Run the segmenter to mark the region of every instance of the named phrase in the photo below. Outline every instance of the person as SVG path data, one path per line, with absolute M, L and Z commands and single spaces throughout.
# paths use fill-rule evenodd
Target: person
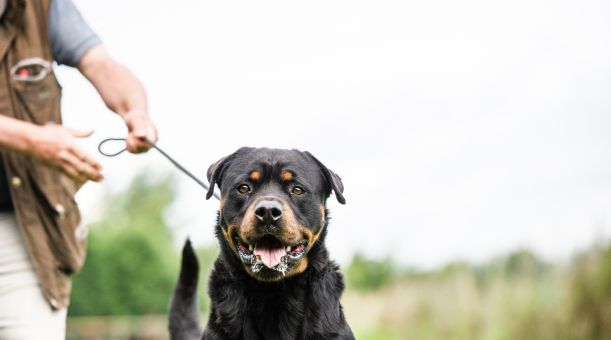
M 108 107 L 123 118 L 128 130 L 126 148 L 133 154 L 149 150 L 147 139 L 154 143 L 157 139 L 156 129 L 148 114 L 146 96 L 143 87 L 129 70 L 112 59 L 97 36 L 85 22 L 71 0 L 0 0 L 0 204 L 0 339 L 65 339 L 65 323 L 70 291 L 70 276 L 79 270 L 83 264 L 85 255 L 86 227 L 82 223 L 74 195 L 83 182 L 102 180 L 101 166 L 94 158 L 77 145 L 77 139 L 90 136 L 91 132 L 72 130 L 61 125 L 60 104 L 61 90 L 53 72 L 54 62 L 77 68 L 95 87 Z

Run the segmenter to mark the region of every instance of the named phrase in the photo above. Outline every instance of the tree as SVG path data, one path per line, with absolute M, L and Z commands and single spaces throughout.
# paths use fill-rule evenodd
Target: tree
M 166 313 L 178 272 L 179 257 L 172 243 L 171 234 L 165 224 L 162 214 L 174 199 L 173 182 L 169 177 L 152 183 L 142 175 L 136 178 L 127 191 L 114 195 L 110 195 L 105 199 L 104 218 L 90 227 L 88 254 L 82 272 L 75 277 L 70 310 L 70 315 L 129 315 L 159 313 Z

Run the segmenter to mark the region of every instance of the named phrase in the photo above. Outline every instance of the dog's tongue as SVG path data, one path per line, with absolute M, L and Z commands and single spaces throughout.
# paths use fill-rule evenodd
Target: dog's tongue
M 254 254 L 259 256 L 264 264 L 266 266 L 271 269 L 277 265 L 281 262 L 281 258 L 286 254 L 285 250 L 282 248 L 271 249 L 263 248 L 260 249 L 255 247 Z

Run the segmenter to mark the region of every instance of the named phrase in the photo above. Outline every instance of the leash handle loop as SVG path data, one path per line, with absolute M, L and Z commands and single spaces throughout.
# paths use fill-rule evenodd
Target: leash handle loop
M 117 152 L 113 153 L 107 153 L 103 151 L 103 145 L 108 142 L 115 141 L 126 141 L 126 139 L 124 138 L 108 138 L 101 141 L 98 145 L 98 152 L 103 155 L 107 157 L 114 157 L 119 155 L 127 150 L 126 148 L 121 149 Z M 151 143 L 147 140 L 145 141 L 149 144 Z
M 207 191 L 209 190 L 209 185 L 205 183 L 198 178 L 185 168 L 178 162 L 156 145 L 147 139 L 146 143 L 163 155 L 167 159 L 177 168 L 181 171 L 188 176 Z M 114 157 L 119 155 L 128 149 L 124 148 L 114 153 L 108 153 L 103 151 L 103 145 L 108 142 L 117 141 L 126 141 L 126 138 L 108 138 L 101 141 L 98 145 L 98 149 L 99 153 L 107 157 Z M 214 191 L 213 196 L 219 200 L 220 200 L 220 196 Z

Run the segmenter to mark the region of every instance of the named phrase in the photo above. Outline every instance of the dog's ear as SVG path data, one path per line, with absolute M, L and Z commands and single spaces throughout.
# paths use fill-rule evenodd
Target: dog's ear
M 207 178 L 209 183 L 209 187 L 208 191 L 206 195 L 206 199 L 209 199 L 214 193 L 215 185 L 218 184 L 220 190 L 220 182 L 219 180 L 228 162 L 232 155 L 221 158 L 210 166 L 207 172 Z
M 320 169 L 327 183 L 327 188 L 329 193 L 333 191 L 339 203 L 344 204 L 346 203 L 345 199 L 343 195 L 344 187 L 340 176 L 335 173 L 329 169 L 321 162 L 309 152 L 305 151 L 304 153 L 310 157 L 316 162 Z
M 215 185 L 218 185 L 220 190 L 221 189 L 220 185 L 223 177 L 223 175 L 228 166 L 235 157 L 240 154 L 254 149 L 247 147 L 242 147 L 230 155 L 222 158 L 210 166 L 207 172 L 207 178 L 209 183 L 209 187 L 208 191 L 206 195 L 206 200 L 213 196 Z

